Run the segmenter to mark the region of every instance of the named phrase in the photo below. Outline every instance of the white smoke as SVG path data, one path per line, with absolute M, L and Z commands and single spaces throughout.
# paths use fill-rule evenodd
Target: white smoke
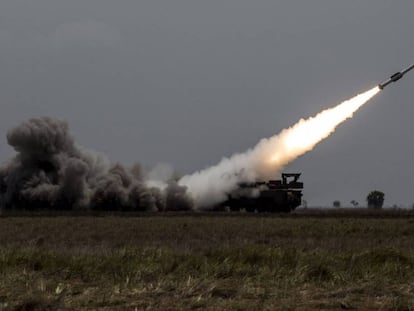
M 224 158 L 216 165 L 183 177 L 179 180 L 179 184 L 187 187 L 195 202 L 195 206 L 202 208 L 207 208 L 224 201 L 229 193 L 237 188 L 238 183 L 266 179 L 279 173 L 286 165 L 305 153 L 311 150 L 321 141 L 333 133 L 339 124 L 352 117 L 357 110 L 380 91 L 377 86 L 367 91 L 339 104 L 335 107 L 324 110 L 315 116 L 307 119 L 302 119 L 290 128 L 282 130 L 279 134 L 272 137 L 263 139 L 253 148 L 243 153 L 235 154 L 228 158 Z

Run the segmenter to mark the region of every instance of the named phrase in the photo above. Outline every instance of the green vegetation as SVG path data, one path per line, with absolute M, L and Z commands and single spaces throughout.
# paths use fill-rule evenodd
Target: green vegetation
M 375 190 L 370 192 L 367 197 L 367 203 L 369 208 L 380 209 L 382 208 L 384 201 L 385 194 L 383 192 Z
M 265 217 L 236 215 L 227 217 L 209 216 L 94 217 L 0 217 L 0 310 L 52 310 L 57 306 L 70 310 L 139 310 L 143 309 L 174 310 L 204 309 L 217 310 L 331 309 L 414 310 L 414 296 L 412 286 L 414 279 L 414 218 L 296 217 Z
M 340 208 L 341 206 L 341 202 L 339 200 L 335 200 L 333 203 L 333 207 L 336 208 Z

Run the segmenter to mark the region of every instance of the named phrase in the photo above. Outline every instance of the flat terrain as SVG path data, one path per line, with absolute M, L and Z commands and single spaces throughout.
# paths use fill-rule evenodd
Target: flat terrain
M 185 310 L 196 309 L 219 310 L 336 310 L 340 309 L 395 310 L 414 310 L 414 218 L 409 214 L 395 214 L 393 218 L 384 214 L 341 217 L 334 213 L 330 215 L 325 212 L 314 212 L 307 215 L 280 216 L 244 215 L 234 214 L 224 217 L 213 215 L 193 216 L 189 215 L 133 217 L 106 216 L 102 217 L 68 217 L 0 217 L 0 310 Z

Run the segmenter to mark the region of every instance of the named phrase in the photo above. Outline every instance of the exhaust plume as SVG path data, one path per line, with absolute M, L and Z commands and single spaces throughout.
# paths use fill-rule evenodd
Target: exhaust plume
M 216 165 L 183 177 L 179 180 L 179 184 L 186 186 L 194 200 L 197 207 L 207 208 L 226 200 L 227 194 L 235 190 L 239 182 L 250 182 L 260 179 L 267 179 L 279 173 L 286 165 L 305 153 L 311 150 L 320 142 L 334 132 L 337 126 L 353 116 L 358 109 L 379 92 L 381 88 L 377 86 L 332 108 L 327 109 L 310 118 L 300 120 L 290 128 L 282 130 L 279 134 L 272 137 L 263 139 L 253 148 L 243 153 L 235 154 L 229 158 L 224 158 Z

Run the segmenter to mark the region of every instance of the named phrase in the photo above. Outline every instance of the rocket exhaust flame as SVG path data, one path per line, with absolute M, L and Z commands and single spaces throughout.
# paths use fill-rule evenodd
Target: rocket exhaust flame
M 226 200 L 226 194 L 237 188 L 237 183 L 259 179 L 270 178 L 282 170 L 284 166 L 312 149 L 320 142 L 334 132 L 338 125 L 351 118 L 356 111 L 379 92 L 381 88 L 377 86 L 367 91 L 341 103 L 335 107 L 327 109 L 312 117 L 300 120 L 293 126 L 272 137 L 263 139 L 253 148 L 243 153 L 235 154 L 229 158 L 224 158 L 216 165 L 181 178 L 179 184 L 187 186 L 189 191 L 198 207 L 208 207 Z
M 377 87 L 374 88 L 364 93 L 358 95 L 332 108 L 326 109 L 315 116 L 307 119 L 302 119 L 289 129 L 284 130 L 278 135 L 273 138 L 277 139 L 271 148 L 274 150 L 270 159 L 270 165 L 276 168 L 285 165 L 304 153 L 313 149 L 315 145 L 327 137 L 334 132 L 337 126 L 346 120 L 352 117 L 357 110 L 381 90 Z

